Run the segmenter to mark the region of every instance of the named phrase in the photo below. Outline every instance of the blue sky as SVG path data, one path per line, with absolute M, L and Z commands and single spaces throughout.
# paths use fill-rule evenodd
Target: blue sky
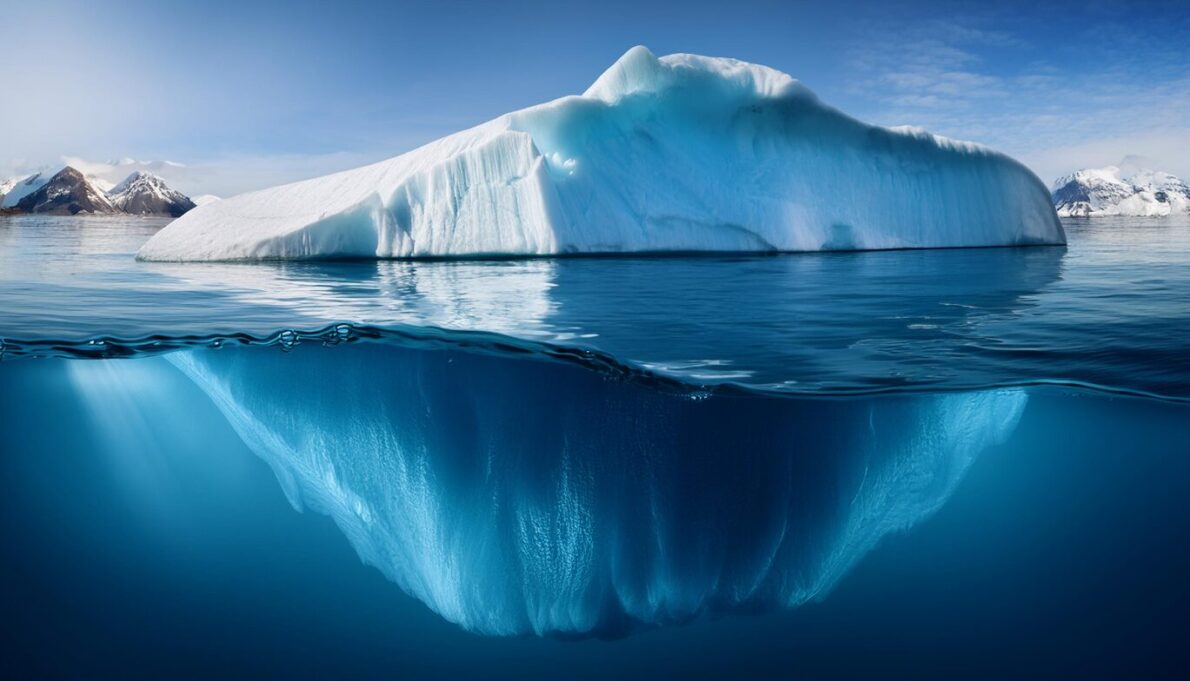
M 829 103 L 871 123 L 918 125 L 942 134 L 986 143 L 1028 162 L 1046 181 L 1076 167 L 1113 163 L 1130 154 L 1149 157 L 1161 168 L 1190 177 L 1190 2 L 938 2 L 769 1 L 601 2 L 325 2 L 117 0 L 0 0 L 7 82 L 0 106 L 0 176 L 59 161 L 62 157 L 168 159 L 188 165 L 184 191 L 224 195 L 383 159 L 507 111 L 582 90 L 631 45 L 644 44 L 658 54 L 680 51 L 741 58 L 773 66 L 802 80 Z

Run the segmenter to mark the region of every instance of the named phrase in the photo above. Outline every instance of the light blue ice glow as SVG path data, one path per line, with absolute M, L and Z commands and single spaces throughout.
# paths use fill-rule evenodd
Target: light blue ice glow
M 328 348 L 300 347 L 289 353 L 227 348 L 166 355 L 210 396 L 245 442 L 272 467 L 292 503 L 331 516 L 361 557 L 444 618 L 485 634 L 602 634 L 687 620 L 704 611 L 793 607 L 821 597 L 887 534 L 911 527 L 941 507 L 978 454 L 1012 435 L 1028 401 L 1023 389 L 842 400 L 718 396 L 701 399 L 601 377 L 597 372 L 539 359 L 381 345 Z

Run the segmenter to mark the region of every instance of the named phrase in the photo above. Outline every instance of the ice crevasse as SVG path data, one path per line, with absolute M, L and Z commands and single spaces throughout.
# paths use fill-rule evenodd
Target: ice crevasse
M 513 112 L 382 162 L 332 175 L 245 194 L 196 208 L 158 233 L 137 254 L 144 260 L 237 260 L 336 257 L 432 257 L 669 251 L 736 251 L 757 252 L 1055 244 L 1066 240 L 1044 184 L 1021 163 L 979 145 L 951 140 L 914 129 L 870 126 L 821 103 L 811 91 L 781 71 L 732 59 L 676 54 L 658 58 L 642 46 L 628 51 L 583 93 Z

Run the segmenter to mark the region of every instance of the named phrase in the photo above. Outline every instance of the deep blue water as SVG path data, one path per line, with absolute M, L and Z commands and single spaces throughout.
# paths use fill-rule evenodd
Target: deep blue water
M 72 676 L 208 676 L 225 672 L 325 676 L 579 676 L 776 674 L 817 678 L 1180 675 L 1188 615 L 1190 451 L 1190 224 L 1165 221 L 1069 221 L 1069 248 L 984 249 L 784 256 L 260 265 L 148 265 L 130 255 L 160 222 L 26 219 L 0 220 L 0 442 L 4 656 L 10 668 Z

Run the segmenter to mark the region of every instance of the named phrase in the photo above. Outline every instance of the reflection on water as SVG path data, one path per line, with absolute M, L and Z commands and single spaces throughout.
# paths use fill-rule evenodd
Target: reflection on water
M 434 262 L 405 261 L 232 264 L 137 263 L 130 255 L 154 228 L 145 221 L 0 220 L 6 244 L 0 255 L 0 335 L 7 343 L 6 354 L 21 354 L 24 342 L 249 334 L 264 338 L 286 329 L 310 331 L 343 322 L 385 328 L 437 328 L 500 333 L 538 342 L 585 346 L 694 383 L 733 381 L 764 389 L 803 393 L 920 388 L 971 389 L 1052 381 L 1185 398 L 1190 396 L 1190 360 L 1180 340 L 1190 334 L 1190 224 L 1107 221 L 1070 224 L 1070 251 L 1062 248 L 980 249 L 794 255 L 774 257 L 625 258 Z
M 221 286 L 247 307 L 283 304 L 315 325 L 344 319 L 371 324 L 491 331 L 544 342 L 588 345 L 652 369 L 702 382 L 732 380 L 773 389 L 812 389 L 819 386 L 864 387 L 941 382 L 957 378 L 949 360 L 963 352 L 955 338 L 977 339 L 980 319 L 1016 314 L 1037 304 L 1031 296 L 1059 277 L 1064 248 L 1041 248 L 846 254 L 811 257 L 580 259 L 471 262 L 292 263 L 283 265 L 151 265 L 183 280 L 185 287 L 209 291 Z

